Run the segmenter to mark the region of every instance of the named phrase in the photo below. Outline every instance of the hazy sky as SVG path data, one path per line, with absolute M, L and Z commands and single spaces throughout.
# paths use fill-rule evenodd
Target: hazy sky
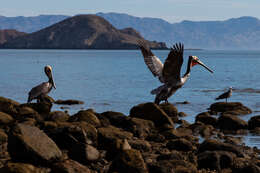
M 260 0 L 210 0 L 127 0 L 57 0 L 1 0 L 0 11 L 0 15 L 7 16 L 35 16 L 41 14 L 63 14 L 67 15 L 84 14 L 103 12 L 112 12 L 125 13 L 140 17 L 153 17 L 162 18 L 170 22 L 178 22 L 182 20 L 224 20 L 229 18 L 245 16 L 252 16 L 260 18 Z

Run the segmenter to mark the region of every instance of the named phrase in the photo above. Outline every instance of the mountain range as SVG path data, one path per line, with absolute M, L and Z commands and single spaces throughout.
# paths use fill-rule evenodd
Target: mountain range
M 138 31 L 146 40 L 154 40 L 166 43 L 169 47 L 176 42 L 183 42 L 186 48 L 222 49 L 260 49 L 260 20 L 253 17 L 246 17 L 234 18 L 222 21 L 184 21 L 177 23 L 170 23 L 162 19 L 156 18 L 141 18 L 125 14 L 113 13 L 97 13 L 96 15 L 103 17 L 112 24 L 115 28 L 120 29 L 131 27 Z M 8 17 L 0 16 L 0 29 L 15 29 L 21 32 L 25 32 L 29 33 L 34 32 L 56 23 L 71 16 L 53 15 L 41 15 L 34 17 Z
M 132 28 L 117 29 L 112 25 L 108 21 L 101 17 L 96 15 L 78 15 L 66 19 L 50 26 L 35 32 L 28 34 L 17 32 L 19 31 L 8 30 L 0 30 L 1 35 L 1 31 L 2 31 L 3 39 L 2 39 L 0 34 L 0 40 L 2 44 L 0 43 L 0 48 L 31 49 L 137 49 L 137 42 L 141 40 L 146 43 L 149 47 L 157 49 L 167 49 L 165 43 L 151 42 L 146 40 L 136 31 Z

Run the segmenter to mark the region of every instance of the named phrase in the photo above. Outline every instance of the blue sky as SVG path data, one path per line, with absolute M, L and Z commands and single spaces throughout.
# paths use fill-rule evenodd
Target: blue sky
M 41 14 L 63 14 L 67 15 L 84 14 L 103 12 L 112 12 L 125 13 L 140 17 L 151 17 L 162 18 L 172 23 L 184 20 L 197 20 L 195 21 L 204 20 L 222 20 L 244 16 L 252 16 L 260 18 L 260 0 L 252 0 L 248 1 L 244 0 L 176 0 L 127 0 L 2 0 L 0 8 L 0 15 L 7 16 L 35 16 Z

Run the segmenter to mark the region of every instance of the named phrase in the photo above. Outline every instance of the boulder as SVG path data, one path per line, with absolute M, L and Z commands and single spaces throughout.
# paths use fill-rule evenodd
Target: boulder
M 251 131 L 252 130 L 256 128 L 259 128 L 260 126 L 260 115 L 252 117 L 251 117 L 249 121 L 248 122 L 248 127 Z
M 55 101 L 55 104 L 68 105 L 83 104 L 85 103 L 82 101 L 70 99 L 68 100 L 59 100 Z
M 163 103 L 158 106 L 168 115 L 168 116 L 172 118 L 172 119 L 175 124 L 178 120 L 178 112 L 177 108 L 173 105 L 169 103 Z
M 49 168 L 41 168 L 43 167 L 39 168 L 34 166 L 34 165 L 23 163 L 13 163 L 11 162 L 7 164 L 7 165 L 0 169 L 0 172 L 5 173 L 50 173 L 51 171 L 51 169 Z
M 219 128 L 223 130 L 236 130 L 234 131 L 241 129 L 247 129 L 248 127 L 248 126 L 247 122 L 241 119 L 236 116 L 232 115 L 223 115 L 219 117 L 217 123 Z
M 92 171 L 87 167 L 73 160 L 69 159 L 67 160 L 66 160 L 62 162 L 55 163 L 52 169 L 53 172 L 62 173 L 90 173 L 94 172 Z
M 140 152 L 140 151 L 132 149 L 128 150 L 124 150 L 118 154 L 118 155 L 113 162 L 110 168 L 109 172 L 121 172 L 123 171 L 125 173 L 148 173 L 148 171 L 146 165 Z
M 8 149 L 11 156 L 13 160 L 43 164 L 50 163 L 54 161 L 60 160 L 62 156 L 62 154 L 60 150 L 54 142 L 42 131 L 39 128 L 20 123 L 14 126 L 11 133 L 9 136 L 8 141 Z
M 0 98 L 0 111 L 8 114 L 12 116 L 17 114 L 18 112 L 18 110 L 17 109 L 20 104 L 17 102 L 7 98 L 1 97 Z
M 55 112 L 51 112 L 49 115 L 49 118 L 47 118 L 51 121 L 61 122 L 65 122 L 68 121 L 68 120 L 70 117 L 68 114 L 62 111 L 53 111 Z
M 118 112 L 110 111 L 106 111 L 108 112 L 104 112 L 99 115 L 100 118 L 102 116 L 109 120 L 110 124 L 117 127 L 124 128 L 128 126 L 129 125 L 128 120 L 131 118 L 127 116 L 122 113 Z
M 217 126 L 217 119 L 209 114 L 208 112 L 204 112 L 199 114 L 196 116 L 195 122 L 198 122 L 199 121 L 205 124 L 211 125 L 215 127 Z
M 237 146 L 227 143 L 223 143 L 223 142 L 212 139 L 208 139 L 204 141 L 204 142 L 200 144 L 198 149 L 198 153 L 201 153 L 207 151 L 224 151 L 231 152 L 235 154 L 239 157 L 243 157 L 244 155 L 244 154 L 241 149 Z
M 6 113 L 2 112 L 0 112 L 0 125 L 7 125 L 13 122 L 14 122 L 14 120 L 12 116 Z
M 243 103 L 237 102 L 227 102 L 229 103 L 223 102 L 218 102 L 216 103 L 215 103 L 210 106 L 210 110 L 213 112 L 221 112 L 223 115 L 224 113 L 235 115 L 244 115 L 252 113 L 251 109 L 250 109 L 242 104 Z
M 193 146 L 192 143 L 187 140 L 183 138 L 179 138 L 181 139 L 174 139 L 169 141 L 166 145 L 167 148 L 171 150 L 184 151 L 191 151 L 196 149 L 197 148 Z
M 161 127 L 166 124 L 168 124 L 173 127 L 174 127 L 174 124 L 170 117 L 157 105 L 153 103 L 143 103 L 145 104 L 140 104 L 136 106 L 133 107 L 130 111 L 130 117 L 140 118 L 142 119 L 149 120 L 153 121 L 153 122 L 157 127 Z
M 89 109 L 87 110 L 82 110 L 77 113 L 69 118 L 70 123 L 71 122 L 84 121 L 88 123 L 93 125 L 95 127 L 100 127 L 101 125 L 100 121 L 99 120 L 96 116 L 94 112 L 92 111 L 94 110 Z
M 199 154 L 198 157 L 198 168 L 201 169 L 205 169 L 216 170 L 219 172 L 223 169 L 231 167 L 234 159 L 236 157 L 234 153 L 223 151 L 206 151 L 204 152 Z

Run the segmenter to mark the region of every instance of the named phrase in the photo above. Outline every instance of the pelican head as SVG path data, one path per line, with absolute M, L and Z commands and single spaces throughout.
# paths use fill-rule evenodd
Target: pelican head
M 202 62 L 201 62 L 197 56 L 189 56 L 189 57 L 191 60 L 191 67 L 195 66 L 196 65 L 200 65 L 207 69 L 209 72 L 213 73 L 213 71 Z
M 52 67 L 49 65 L 47 65 L 47 67 L 46 65 L 44 69 L 46 74 L 49 79 L 49 81 L 53 86 L 56 90 L 56 86 L 53 79 L 52 72 Z

